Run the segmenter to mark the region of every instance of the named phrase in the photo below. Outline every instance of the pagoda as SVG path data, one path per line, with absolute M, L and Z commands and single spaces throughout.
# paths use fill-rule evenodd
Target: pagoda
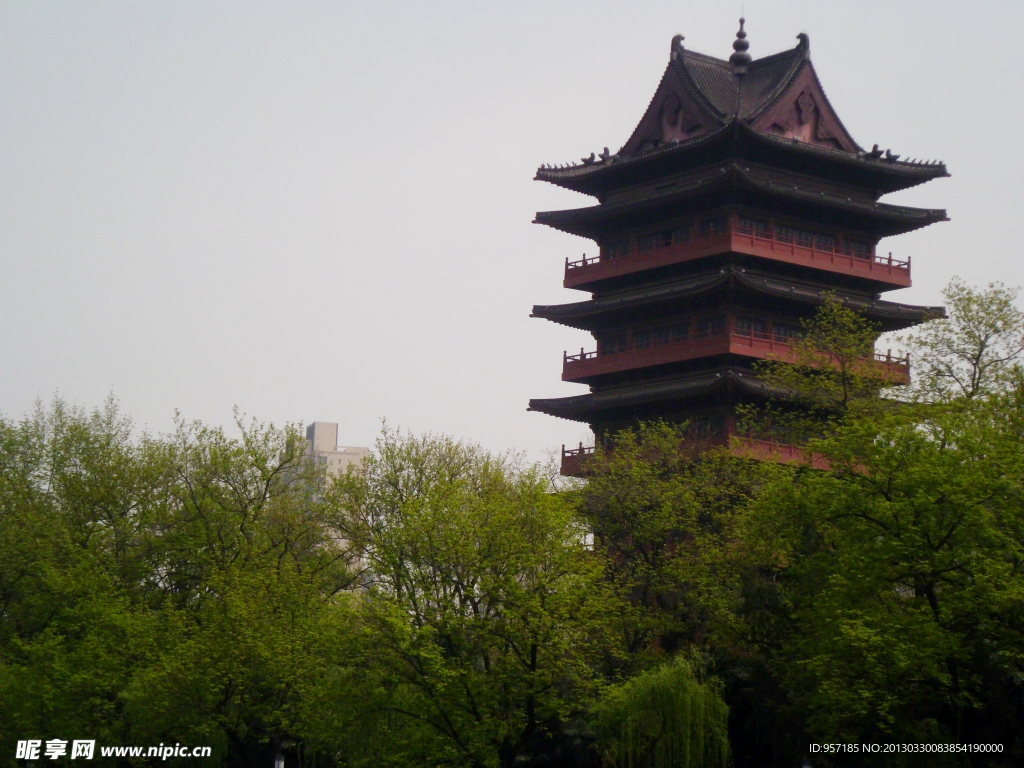
M 596 241 L 600 253 L 565 263 L 564 286 L 592 294 L 586 301 L 534 307 L 532 316 L 588 331 L 595 337 L 595 348 L 563 355 L 562 380 L 589 385 L 589 394 L 529 401 L 530 410 L 589 424 L 599 441 L 640 421 L 659 419 L 696 426 L 722 444 L 737 435 L 736 405 L 763 402 L 772 395 L 755 375 L 758 360 L 790 360 L 801 326 L 831 294 L 876 324 L 881 333 L 906 328 L 942 313 L 942 308 L 908 305 L 881 299 L 882 293 L 911 286 L 911 264 L 879 250 L 881 239 L 947 220 L 945 211 L 879 203 L 880 196 L 950 174 L 940 161 L 907 161 L 887 150 L 861 148 L 849 134 L 827 98 L 810 59 L 809 36 L 800 33 L 795 49 L 752 60 L 742 18 L 728 61 L 686 50 L 680 34 L 672 39 L 669 63 L 646 112 L 625 145 L 613 155 L 608 150 L 563 167 L 541 166 L 535 178 L 595 197 L 596 206 L 538 213 L 535 222 Z M 592 447 L 563 450 L 562 472 L 574 475 Z M 906 361 L 876 355 L 896 381 L 910 382 Z

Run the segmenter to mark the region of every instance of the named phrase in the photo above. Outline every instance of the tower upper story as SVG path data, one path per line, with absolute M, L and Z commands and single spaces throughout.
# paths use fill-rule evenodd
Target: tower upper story
M 669 61 L 650 104 L 626 143 L 614 155 L 607 150 L 562 167 L 541 166 L 535 178 L 596 197 L 597 206 L 537 213 L 536 222 L 595 240 L 601 248 L 600 257 L 566 264 L 565 287 L 596 291 L 629 282 L 628 276 L 672 260 L 703 259 L 710 244 L 698 245 L 699 236 L 745 228 L 744 237 L 758 230 L 765 235 L 757 252 L 731 241 L 728 249 L 843 275 L 873 293 L 910 285 L 910 263 L 883 257 L 875 250 L 880 239 L 946 220 L 946 211 L 880 203 L 880 196 L 949 175 L 943 162 L 907 160 L 876 145 L 867 151 L 855 142 L 829 101 L 811 62 L 809 36 L 801 33 L 794 49 L 752 60 L 742 21 L 728 61 L 687 50 L 680 35 L 673 37 Z M 675 230 L 688 245 L 663 258 L 618 259 L 623 255 L 672 248 Z M 691 222 L 674 221 L 684 209 L 693 214 Z M 730 222 L 717 215 L 728 210 L 734 212 Z

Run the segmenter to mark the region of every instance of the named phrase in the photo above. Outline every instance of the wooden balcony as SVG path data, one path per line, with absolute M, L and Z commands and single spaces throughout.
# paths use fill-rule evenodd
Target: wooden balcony
M 869 253 L 863 253 L 838 243 L 831 247 L 820 247 L 813 242 L 780 235 L 773 226 L 765 230 L 742 227 L 737 217 L 730 217 L 724 229 L 703 234 L 696 232 L 685 241 L 642 250 L 636 247 L 613 258 L 603 255 L 571 262 L 566 258 L 563 286 L 567 288 L 585 289 L 602 280 L 695 260 L 718 254 L 737 253 L 869 279 L 898 288 L 911 286 L 910 258 L 905 261 Z
M 785 362 L 795 362 L 792 336 L 781 337 L 774 334 L 743 329 L 727 322 L 722 329 L 705 333 L 692 333 L 687 338 L 659 344 L 653 341 L 616 347 L 615 351 L 586 351 L 582 349 L 579 354 L 570 355 L 563 353 L 562 381 L 585 382 L 604 375 L 677 363 L 700 358 L 730 354 L 757 359 L 770 359 Z M 909 384 L 909 360 L 875 353 L 875 361 L 886 368 L 894 384 Z
M 581 442 L 578 448 L 574 448 L 566 449 L 564 443 L 562 446 L 560 474 L 569 477 L 579 477 L 583 476 L 584 465 L 587 459 L 595 453 L 595 446 L 585 446 Z

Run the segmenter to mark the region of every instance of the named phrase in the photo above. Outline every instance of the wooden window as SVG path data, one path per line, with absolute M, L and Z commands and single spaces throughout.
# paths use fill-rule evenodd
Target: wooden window
M 766 327 L 764 321 L 748 317 L 737 317 L 736 322 L 736 332 L 741 335 L 748 336 L 752 336 L 756 338 L 764 337 L 766 335 L 765 331 Z
M 649 330 L 640 331 L 634 332 L 633 336 L 634 348 L 639 349 L 649 348 L 651 346 L 653 333 Z
M 656 345 L 664 345 L 684 341 L 688 338 L 689 324 L 685 322 L 681 322 L 676 324 L 655 329 L 653 332 L 653 343 Z
M 818 250 L 830 252 L 835 251 L 835 237 L 832 235 L 820 233 L 815 233 L 814 238 L 814 247 Z
M 644 234 L 637 237 L 637 252 L 643 252 L 651 250 L 655 247 L 657 238 L 655 234 L 647 233 L 649 234 Z
M 768 221 L 744 216 L 740 216 L 738 223 L 738 231 L 744 234 L 751 234 L 757 237 L 766 238 L 770 238 L 770 226 Z
M 695 338 L 703 338 L 719 335 L 724 332 L 726 325 L 726 319 L 723 317 L 716 317 L 712 318 L 701 318 L 695 322 Z
M 872 250 L 870 243 L 857 240 L 850 240 L 848 239 L 843 241 L 847 249 L 849 249 L 854 257 L 867 260 L 871 258 Z
M 628 348 L 628 339 L 625 333 L 604 335 L 597 339 L 598 355 L 606 355 L 615 354 Z
M 782 225 L 776 228 L 776 239 L 782 242 L 791 243 L 801 247 L 812 247 L 814 243 L 815 234 L 799 228 Z
M 602 257 L 608 259 L 614 259 L 626 255 L 629 249 L 629 240 L 624 238 L 622 239 L 614 240 L 602 246 Z
M 688 242 L 692 239 L 693 233 L 693 226 L 692 221 L 683 225 L 676 227 L 672 232 L 672 243 L 675 244 Z
M 724 214 L 706 218 L 700 221 L 700 236 L 705 237 L 722 234 L 727 230 L 727 219 Z
M 690 421 L 690 431 L 693 436 L 697 438 L 707 438 L 725 433 L 725 417 L 721 414 L 710 414 L 706 413 L 697 416 Z
M 783 324 L 774 324 L 774 335 L 776 340 L 787 343 L 792 343 L 801 338 L 803 334 L 801 329 L 795 326 Z

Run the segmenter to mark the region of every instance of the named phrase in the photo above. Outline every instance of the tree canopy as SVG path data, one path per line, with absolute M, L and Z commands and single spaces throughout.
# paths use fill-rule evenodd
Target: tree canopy
M 216 766 L 270 766 L 283 753 L 287 765 L 638 768 L 792 766 L 809 757 L 813 766 L 1013 765 L 1024 760 L 1024 374 L 1017 362 L 1024 323 L 1012 290 L 996 285 L 977 292 L 956 281 L 947 291 L 948 313 L 906 337 L 914 384 L 902 388 L 871 358 L 877 330 L 836 301 L 828 301 L 797 346 L 797 365 L 772 364 L 763 372 L 779 401 L 748 416 L 803 440 L 809 461 L 780 465 L 696 445 L 686 425 L 651 423 L 624 432 L 588 460 L 582 483 L 553 485 L 548 468 L 442 436 L 413 436 L 386 427 L 368 459 L 335 479 L 311 461 L 298 430 L 238 418 L 233 432 L 179 419 L 171 435 L 139 434 L 112 400 L 91 413 L 58 400 L 18 421 L 0 418 L 0 752 L 11 765 L 18 739 L 96 739 L 99 745 L 209 744 Z M 999 744 L 992 753 L 809 754 L 809 743 Z

